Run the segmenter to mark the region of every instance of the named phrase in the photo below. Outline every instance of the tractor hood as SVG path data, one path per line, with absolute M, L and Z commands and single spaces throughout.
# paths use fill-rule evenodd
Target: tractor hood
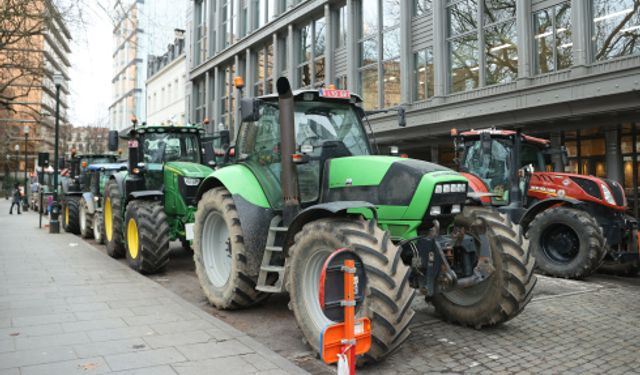
M 332 159 L 329 163 L 322 192 L 322 200 L 326 202 L 337 201 L 362 200 L 370 202 L 377 206 L 383 215 L 388 219 L 422 220 L 428 207 L 436 185 L 443 183 L 455 183 L 464 184 L 464 191 L 449 193 L 458 195 L 457 199 L 464 203 L 466 196 L 466 190 L 467 180 L 460 174 L 448 168 L 433 163 L 412 159 L 383 156 L 357 156 Z
M 203 165 L 189 162 L 169 162 L 165 164 L 165 168 L 180 176 L 196 178 L 203 178 L 207 176 L 213 172 L 211 168 Z
M 555 172 L 534 172 L 530 180 L 528 195 L 540 199 L 544 199 L 550 197 L 572 198 L 582 201 L 589 201 L 598 204 L 620 211 L 626 210 L 627 202 L 624 190 L 620 184 L 614 180 L 598 178 L 594 176 Z

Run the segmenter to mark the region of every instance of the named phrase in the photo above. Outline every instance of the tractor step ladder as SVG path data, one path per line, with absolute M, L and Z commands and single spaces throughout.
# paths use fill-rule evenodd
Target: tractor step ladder
M 280 217 L 276 215 L 271 221 L 265 249 L 259 274 L 256 289 L 263 292 L 274 293 L 279 293 L 284 292 L 284 287 L 285 269 L 284 265 L 272 265 L 271 262 L 273 255 L 277 253 L 282 253 L 283 247 L 275 245 L 277 239 L 278 233 L 285 233 L 289 228 L 278 226 L 281 221 Z M 267 284 L 270 274 L 277 274 L 277 279 L 273 285 Z

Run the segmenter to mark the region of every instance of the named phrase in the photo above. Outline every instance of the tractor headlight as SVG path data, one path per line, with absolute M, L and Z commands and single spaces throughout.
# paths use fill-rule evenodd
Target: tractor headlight
M 443 193 L 450 193 L 451 191 L 451 184 L 447 184 L 443 185 Z
M 200 180 L 201 179 L 197 178 L 184 177 L 184 181 L 185 185 L 190 186 L 198 186 L 200 182 Z
M 616 205 L 615 199 L 614 198 L 611 192 L 608 187 L 604 184 L 600 184 L 601 187 L 603 192 L 604 197 L 606 202 L 612 205 Z
M 459 214 L 461 211 L 461 205 L 457 204 L 453 204 L 455 205 L 452 205 L 451 212 L 453 214 Z
M 430 215 L 433 216 L 437 216 L 441 214 L 441 207 L 439 206 L 432 206 L 430 209 Z
M 435 193 L 438 194 L 442 193 L 442 185 L 437 185 L 435 188 Z

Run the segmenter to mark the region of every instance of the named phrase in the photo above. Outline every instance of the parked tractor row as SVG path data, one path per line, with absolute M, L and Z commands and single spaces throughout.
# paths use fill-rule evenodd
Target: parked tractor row
M 501 190 L 490 182 L 498 158 L 491 153 L 494 147 L 481 132 L 465 134 L 458 142 L 466 147 L 462 173 L 425 161 L 382 155 L 364 125 L 367 115 L 361 107 L 362 99 L 346 91 L 330 89 L 292 91 L 286 78 L 277 80 L 277 94 L 241 99 L 239 126 L 232 144 L 227 130 L 207 137 L 201 125 L 163 126 L 134 123 L 125 134 L 110 133 L 109 148 L 116 151 L 119 138 L 128 143 L 128 161 L 124 164 L 94 160 L 87 165 L 79 158 L 78 182 L 65 195 L 65 229 L 104 241 L 110 257 L 125 257 L 132 268 L 144 274 L 156 273 L 169 265 L 170 241 L 180 240 L 184 246 L 193 248 L 197 276 L 208 301 L 218 309 L 243 309 L 262 303 L 275 293 L 289 293 L 289 305 L 308 345 L 318 352 L 321 331 L 330 321 L 323 313 L 318 299 L 320 272 L 325 261 L 335 249 L 347 247 L 356 252 L 364 263 L 368 279 L 365 301 L 358 313 L 372 321 L 372 348 L 361 361 L 379 361 L 400 346 L 409 336 L 409 324 L 413 316 L 412 301 L 418 291 L 448 321 L 477 328 L 501 324 L 518 315 L 530 301 L 536 280 L 534 255 L 540 240 L 530 245 L 533 223 L 542 215 L 534 202 L 523 202 L 521 191 L 530 191 L 527 174 L 522 188 L 515 169 L 506 166 L 521 165 L 520 156 L 501 167 L 509 174 Z M 474 141 L 480 145 L 479 161 L 488 163 L 487 170 L 474 171 Z M 498 154 L 514 159 L 521 146 L 518 142 Z M 590 227 L 599 246 L 604 246 L 603 231 L 594 225 Z M 561 208 L 559 203 L 544 206 L 550 211 Z M 399 111 L 399 124 L 404 126 L 404 111 Z M 506 139 L 522 138 L 519 133 L 510 134 Z M 636 245 L 624 243 L 629 254 Z M 557 235 L 542 235 L 556 241 Z

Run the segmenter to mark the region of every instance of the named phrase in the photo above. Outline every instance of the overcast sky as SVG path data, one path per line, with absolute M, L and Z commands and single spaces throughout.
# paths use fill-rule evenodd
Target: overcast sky
M 70 72 L 71 79 L 70 86 L 71 93 L 70 102 L 70 121 L 75 126 L 94 126 L 99 125 L 108 126 L 108 109 L 111 99 L 111 87 L 112 65 L 111 53 L 112 49 L 112 29 L 111 22 L 106 13 L 93 1 L 87 1 L 83 9 L 84 23 L 72 27 L 72 40 L 70 60 L 72 65 Z

